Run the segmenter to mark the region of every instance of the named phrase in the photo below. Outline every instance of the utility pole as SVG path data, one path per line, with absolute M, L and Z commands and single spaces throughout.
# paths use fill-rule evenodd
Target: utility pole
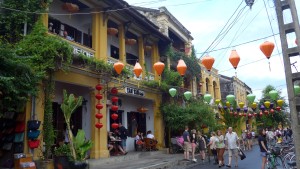
M 290 57 L 299 57 L 300 49 L 300 44 L 295 47 L 288 48 L 287 39 L 287 34 L 291 33 L 295 33 L 297 41 L 300 42 L 300 30 L 298 17 L 296 7 L 294 0 L 274 0 L 275 5 L 276 9 L 278 23 L 279 27 L 283 58 L 285 70 L 289 105 L 291 118 L 291 122 L 293 133 L 293 138 L 295 146 L 296 154 L 296 158 L 297 168 L 300 168 L 300 126 L 300 117 L 298 112 L 300 112 L 300 98 L 294 95 L 294 82 L 300 79 L 300 73 L 292 73 Z M 285 10 L 289 11 L 292 17 L 292 23 L 284 23 L 284 19 L 283 12 Z

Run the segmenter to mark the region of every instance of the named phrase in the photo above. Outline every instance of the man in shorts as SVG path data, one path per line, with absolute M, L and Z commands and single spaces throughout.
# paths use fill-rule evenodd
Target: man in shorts
M 190 142 L 190 135 L 188 130 L 189 130 L 188 126 L 185 126 L 185 131 L 183 132 L 184 146 L 184 158 L 185 160 L 189 160 L 189 156 Z
M 237 143 L 239 138 L 238 137 L 236 133 L 232 131 L 232 127 L 230 127 L 228 128 L 228 132 L 225 136 L 225 145 L 226 145 L 225 149 L 228 149 L 228 153 L 229 157 L 228 164 L 227 163 L 226 167 L 231 168 L 232 155 L 233 156 L 234 154 L 235 160 L 235 167 L 238 167 L 238 148 Z

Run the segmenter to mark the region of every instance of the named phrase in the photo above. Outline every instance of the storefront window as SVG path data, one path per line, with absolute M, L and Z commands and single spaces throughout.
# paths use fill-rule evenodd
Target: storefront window
M 127 116 L 128 132 L 128 136 L 131 137 L 135 137 L 138 131 L 144 134 L 145 137 L 146 133 L 146 115 L 145 113 L 133 112 L 127 112 Z

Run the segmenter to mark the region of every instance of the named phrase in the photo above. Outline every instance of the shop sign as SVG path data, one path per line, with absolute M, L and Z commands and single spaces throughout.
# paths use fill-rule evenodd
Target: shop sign
M 141 90 L 133 88 L 127 87 L 125 87 L 125 93 L 136 95 L 144 97 L 145 96 L 145 92 Z

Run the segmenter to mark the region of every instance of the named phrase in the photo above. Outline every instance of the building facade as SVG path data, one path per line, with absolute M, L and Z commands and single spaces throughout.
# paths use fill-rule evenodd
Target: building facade
M 56 142 L 63 141 L 64 121 L 63 114 L 61 113 L 60 106 L 62 102 L 63 89 L 78 96 L 83 96 L 84 100 L 83 104 L 72 116 L 71 122 L 76 130 L 81 129 L 85 131 L 87 139 L 91 139 L 94 144 L 90 154 L 91 158 L 109 157 L 109 152 L 107 146 L 107 132 L 113 130 L 112 123 L 122 123 L 128 130 L 127 151 L 134 150 L 134 140 L 137 130 L 146 133 L 149 129 L 154 133 L 155 137 L 158 141 L 158 147 L 164 147 L 164 126 L 162 118 L 160 115 L 159 106 L 162 100 L 160 91 L 155 89 L 146 87 L 139 84 L 142 80 L 158 80 L 158 76 L 153 68 L 153 64 L 160 60 L 160 51 L 171 43 L 171 39 L 160 32 L 158 27 L 134 9 L 129 7 L 129 4 L 122 0 L 103 0 L 105 1 L 92 0 L 74 1 L 72 4 L 78 7 L 78 11 L 71 11 L 69 8 L 65 8 L 66 2 L 61 0 L 55 0 L 50 5 L 48 14 L 43 14 L 43 23 L 48 29 L 48 34 L 52 36 L 58 36 L 64 41 L 68 42 L 73 48 L 74 56 L 82 54 L 93 59 L 105 62 L 112 65 L 119 61 L 123 63 L 127 69 L 132 71 L 135 64 L 138 60 L 144 71 L 140 77 L 133 75 L 123 79 L 107 75 L 92 71 L 77 65 L 72 65 L 68 72 L 59 71 L 54 74 L 55 83 L 55 93 L 53 97 L 53 120 L 54 128 L 57 132 Z M 94 126 L 99 120 L 94 117 L 98 111 L 95 106 L 99 101 L 94 97 L 98 92 L 94 87 L 99 84 L 104 88 L 100 92 L 103 96 L 100 102 L 104 106 L 100 111 L 103 117 L 100 121 L 103 125 L 102 129 L 98 129 Z M 28 104 L 26 111 L 28 117 L 30 117 L 30 113 L 34 106 L 35 110 L 39 113 L 37 118 L 42 121 L 44 108 L 41 97 L 38 97 L 35 104 Z M 111 117 L 112 112 L 110 99 L 116 95 L 118 98 L 118 119 L 114 121 Z M 25 152 L 29 151 L 26 142 L 25 144 Z M 111 89 L 115 89 L 119 92 L 113 94 Z M 115 34 L 110 30 L 118 30 Z M 142 113 L 141 109 L 148 110 Z M 73 12 L 78 14 L 72 15 Z

